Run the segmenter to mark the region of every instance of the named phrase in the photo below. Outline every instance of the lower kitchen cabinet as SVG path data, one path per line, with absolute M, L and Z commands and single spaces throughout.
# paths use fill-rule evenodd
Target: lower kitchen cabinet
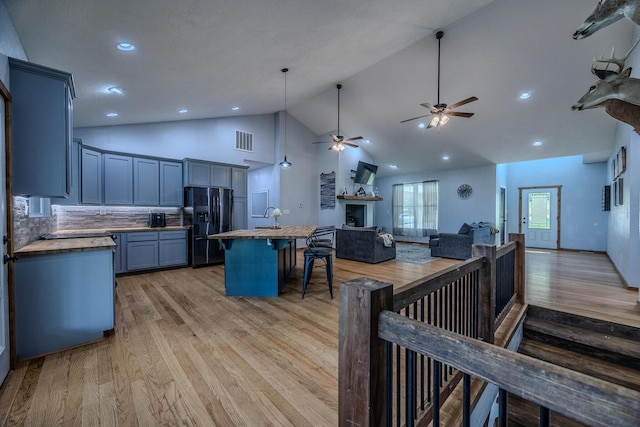
M 122 261 L 121 267 L 115 272 L 120 273 L 155 269 L 165 267 L 183 266 L 187 265 L 187 230 L 173 230 L 171 231 L 157 231 L 122 233 L 120 240 L 122 243 L 120 256 Z M 119 255 L 116 249 L 116 263 Z
M 126 256 L 127 266 L 127 271 L 151 269 L 159 267 L 158 246 L 158 232 L 140 232 L 136 233 L 127 233 L 127 252 Z
M 115 316 L 114 274 L 113 265 L 113 249 L 108 249 L 55 253 L 41 255 L 25 256 L 14 262 L 15 316 L 16 357 L 22 360 L 102 339 L 105 332 L 114 328 Z
M 126 271 L 126 233 L 114 233 L 114 240 L 117 245 L 114 251 L 114 270 L 116 274 L 118 274 Z

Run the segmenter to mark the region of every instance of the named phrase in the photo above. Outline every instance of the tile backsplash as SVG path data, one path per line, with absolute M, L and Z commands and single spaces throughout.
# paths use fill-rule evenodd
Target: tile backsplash
M 26 213 L 27 198 L 15 196 L 13 200 L 13 221 L 14 225 L 13 244 L 13 250 L 18 249 L 37 239 L 43 234 L 51 233 L 55 231 L 63 230 L 116 228 L 149 227 L 149 213 L 154 212 L 165 213 L 167 226 L 178 226 L 183 225 L 183 208 L 178 208 L 106 206 L 73 206 L 53 205 L 51 211 L 51 217 L 41 218 L 29 218 Z

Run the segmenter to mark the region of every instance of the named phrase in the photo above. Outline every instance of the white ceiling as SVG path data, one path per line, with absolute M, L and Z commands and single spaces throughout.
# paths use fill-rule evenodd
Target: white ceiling
M 594 158 L 610 152 L 617 122 L 601 110 L 573 112 L 570 107 L 596 79 L 589 71 L 593 57 L 609 53 L 612 46 L 622 53 L 631 46 L 633 24 L 623 19 L 584 40 L 574 41 L 571 36 L 597 4 L 596 0 L 269 0 L 254 1 L 242 0 L 109 0 L 4 0 L 29 61 L 72 72 L 75 80 L 74 126 L 81 127 L 271 113 L 284 109 L 282 68 L 287 66 L 287 111 L 318 135 L 337 130 L 337 83 L 342 83 L 340 129 L 345 137 L 361 135 L 372 142 L 362 145 L 381 167 L 380 176 L 581 154 Z M 442 47 L 441 101 L 449 104 L 474 95 L 480 99 L 457 110 L 476 113 L 472 118 L 454 117 L 443 129 L 417 129 L 417 121 L 401 124 L 401 120 L 427 113 L 420 103 L 437 103 L 437 41 L 434 34 L 437 29 L 445 30 Z M 117 41 L 134 42 L 136 50 L 127 54 L 114 49 Z M 522 90 L 531 90 L 532 98 L 524 103 L 517 97 Z M 107 94 L 109 86 L 124 87 L 124 95 Z M 309 150 L 326 148 L 309 141 Z M 110 110 L 120 113 L 117 118 L 105 117 Z M 531 147 L 537 139 L 543 142 L 542 147 Z M 177 113 L 180 108 L 190 109 L 186 115 Z M 440 159 L 445 153 L 452 158 L 446 162 Z M 397 171 L 384 167 L 396 163 Z

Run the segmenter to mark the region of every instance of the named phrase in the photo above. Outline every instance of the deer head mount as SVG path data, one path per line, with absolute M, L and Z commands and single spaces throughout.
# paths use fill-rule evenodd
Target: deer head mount
M 639 39 L 622 58 L 616 58 L 614 49 L 609 59 L 595 59 L 590 71 L 600 79 L 590 87 L 587 93 L 580 98 L 571 108 L 575 111 L 594 108 L 604 108 L 607 113 L 616 119 L 633 126 L 637 133 L 640 128 L 640 79 L 630 77 L 631 68 L 625 68 L 625 61 L 640 41 Z M 605 69 L 596 69 L 598 63 L 606 65 Z M 608 69 L 609 64 L 613 64 L 618 69 L 612 70 Z
M 573 36 L 574 39 L 583 39 L 593 34 L 600 29 L 613 23 L 624 17 L 634 22 L 635 24 L 640 25 L 640 0 L 600 0 L 594 11 L 574 33 Z

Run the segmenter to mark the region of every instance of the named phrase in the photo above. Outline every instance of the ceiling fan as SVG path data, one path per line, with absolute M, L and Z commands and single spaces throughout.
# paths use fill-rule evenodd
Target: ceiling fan
M 328 150 L 343 151 L 347 146 L 355 148 L 358 148 L 358 145 L 350 142 L 351 141 L 363 139 L 363 137 L 361 136 L 346 138 L 340 134 L 340 91 L 342 87 L 342 84 L 337 84 L 338 94 L 338 120 L 337 135 L 330 134 L 332 141 L 322 141 L 314 142 L 314 144 L 319 143 L 332 143 Z
M 438 40 L 438 74 L 437 81 L 438 85 L 437 90 L 437 104 L 433 105 L 429 103 L 423 103 L 419 105 L 429 109 L 430 113 L 416 117 L 401 121 L 403 123 L 425 117 L 433 116 L 427 128 L 438 127 L 445 125 L 449 120 L 449 116 L 466 117 L 472 117 L 475 113 L 452 111 L 456 108 L 474 101 L 478 101 L 478 97 L 473 96 L 458 102 L 450 105 L 444 103 L 440 103 L 440 42 L 444 34 L 442 30 L 436 33 L 436 37 Z

